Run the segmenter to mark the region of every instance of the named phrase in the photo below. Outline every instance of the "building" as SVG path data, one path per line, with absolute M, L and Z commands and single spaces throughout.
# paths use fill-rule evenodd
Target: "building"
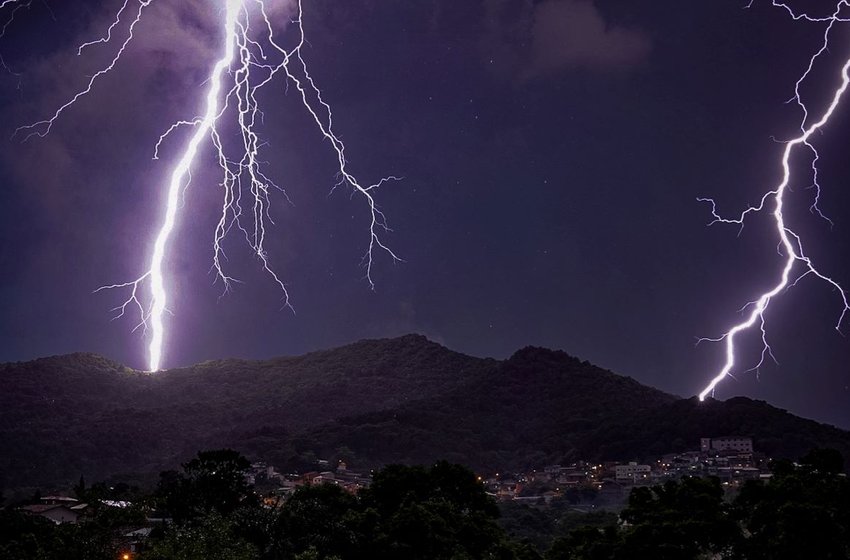
M 81 516 L 82 512 L 62 504 L 36 504 L 21 507 L 19 510 L 32 515 L 37 515 L 45 518 L 57 524 L 66 523 L 76 523 Z
M 87 503 L 83 503 L 74 498 L 63 496 L 48 496 L 40 498 L 38 504 L 29 505 L 18 508 L 21 511 L 33 515 L 37 515 L 48 519 L 57 524 L 64 523 L 77 523 L 81 517 L 90 513 L 91 509 Z
M 615 478 L 617 482 L 641 482 L 650 480 L 651 468 L 649 465 L 640 465 L 635 462 L 630 462 L 627 464 L 615 466 Z
M 311 484 L 317 485 L 325 483 L 335 484 L 337 483 L 336 478 L 334 473 L 330 471 L 324 471 L 313 477 Z

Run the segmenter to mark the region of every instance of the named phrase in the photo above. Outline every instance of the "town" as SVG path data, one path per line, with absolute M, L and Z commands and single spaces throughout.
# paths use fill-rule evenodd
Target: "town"
M 556 499 L 565 499 L 578 511 L 601 509 L 619 510 L 624 506 L 632 487 L 649 486 L 685 477 L 717 477 L 728 493 L 734 493 L 745 481 L 770 478 L 769 458 L 754 450 L 751 437 L 727 436 L 700 439 L 699 449 L 665 455 L 650 463 L 639 463 L 635 461 L 594 463 L 579 461 L 566 465 L 551 465 L 525 472 L 501 472 L 477 475 L 478 481 L 483 484 L 487 493 L 497 500 L 544 505 Z M 343 460 L 333 467 L 325 460 L 318 460 L 316 470 L 302 473 L 281 474 L 275 467 L 262 462 L 253 462 L 245 474 L 246 482 L 251 485 L 267 507 L 278 507 L 301 486 L 327 484 L 338 486 L 352 495 L 371 484 L 371 473 L 352 472 Z M 21 511 L 46 518 L 56 523 L 76 523 L 85 517 L 91 506 L 69 496 L 47 496 L 39 499 L 37 503 L 21 506 Z M 104 505 L 122 509 L 132 504 L 124 501 L 107 501 Z M 141 528 L 127 537 L 143 537 L 150 531 Z
M 550 465 L 524 472 L 497 472 L 477 475 L 488 494 L 498 500 L 532 503 L 548 503 L 557 498 L 565 498 L 577 507 L 587 506 L 617 509 L 625 504 L 632 487 L 661 484 L 665 481 L 685 477 L 717 477 L 728 492 L 734 492 L 744 481 L 771 477 L 768 467 L 769 458 L 753 449 L 752 437 L 726 436 L 700 439 L 698 450 L 667 454 L 650 463 L 608 461 L 600 463 L 577 461 L 567 465 Z M 320 460 L 316 466 L 324 469 L 298 474 L 281 474 L 273 467 L 261 462 L 253 464 L 247 477 L 270 505 L 285 499 L 300 486 L 307 484 L 333 484 L 353 493 L 370 484 L 371 476 L 367 474 L 350 471 L 346 463 L 341 461 L 333 471 L 329 462 Z
M 632 488 L 638 486 L 650 486 L 685 477 L 717 477 L 729 494 L 733 493 L 747 480 L 770 478 L 769 458 L 753 449 L 752 437 L 726 436 L 711 438 L 701 438 L 698 450 L 667 454 L 648 464 L 612 461 L 597 463 L 579 461 L 566 465 L 553 465 L 523 473 L 497 473 L 482 479 L 489 494 L 498 499 L 534 503 L 547 503 L 556 498 L 566 498 L 576 506 L 580 505 L 618 509 L 624 505 Z

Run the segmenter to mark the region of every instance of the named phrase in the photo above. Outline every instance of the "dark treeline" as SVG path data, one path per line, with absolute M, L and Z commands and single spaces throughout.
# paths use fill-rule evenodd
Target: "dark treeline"
M 814 450 L 796 464 L 781 461 L 774 464 L 772 481 L 749 481 L 732 501 L 725 500 L 722 486 L 717 479 L 688 478 L 659 486 L 634 488 L 620 516 L 608 513 L 579 514 L 565 511 L 556 523 L 533 507 L 525 510 L 524 522 L 515 510 L 509 522 L 500 524 L 499 509 L 470 470 L 443 461 L 430 467 L 390 466 L 375 473 L 372 485 L 355 496 L 333 485 L 302 486 L 278 508 L 264 504 L 244 480 L 249 462 L 233 450 L 202 452 L 179 472 L 163 472 L 157 489 L 151 496 L 125 485 L 87 487 L 82 480 L 74 491 L 95 508 L 83 523 L 55 525 L 42 517 L 24 514 L 11 506 L 0 512 L 0 560 L 51 560 L 56 559 L 113 560 L 123 556 L 127 544 L 120 536 L 145 524 L 147 517 L 168 517 L 171 522 L 157 525 L 133 560 L 479 560 L 617 560 L 651 558 L 661 560 L 694 560 L 706 558 L 753 560 L 850 559 L 850 487 L 841 455 L 833 450 Z M 119 509 L 102 504 L 102 500 L 130 500 L 133 506 Z M 523 534 L 523 522 L 531 534 L 537 531 L 537 539 Z

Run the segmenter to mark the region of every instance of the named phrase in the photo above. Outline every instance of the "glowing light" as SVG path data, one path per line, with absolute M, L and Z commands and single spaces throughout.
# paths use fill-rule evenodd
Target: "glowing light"
M 699 395 L 700 401 L 712 394 L 719 383 L 731 374 L 736 362 L 735 340 L 737 335 L 758 325 L 763 345 L 760 360 L 753 369 L 760 367 L 768 355 L 772 357 L 772 350 L 767 341 L 765 325 L 765 313 L 772 299 L 792 287 L 807 276 L 813 276 L 825 282 L 837 291 L 843 304 L 835 329 L 840 328 L 850 307 L 846 293 L 836 281 L 818 271 L 810 258 L 805 255 L 801 237 L 788 226 L 783 215 L 784 199 L 791 180 L 791 169 L 790 158 L 795 149 L 802 147 L 813 151 L 812 169 L 815 194 L 810 210 L 828 220 L 819 209 L 820 187 L 818 181 L 817 166 L 819 155 L 811 139 L 812 135 L 826 125 L 838 107 L 850 83 L 850 58 L 845 62 L 840 73 L 840 84 L 834 91 L 830 102 L 817 121 L 809 122 L 810 111 L 801 98 L 800 87 L 809 75 L 817 60 L 829 47 L 829 39 L 835 23 L 850 20 L 840 15 L 843 9 L 850 7 L 848 0 L 839 1 L 830 17 L 815 17 L 802 12 L 796 12 L 784 3 L 773 0 L 772 5 L 785 9 L 796 21 L 801 19 L 811 22 L 827 22 L 821 47 L 810 59 L 808 66 L 795 85 L 794 100 L 802 110 L 801 134 L 786 143 L 781 158 L 782 178 L 780 183 L 762 196 L 758 205 L 747 208 L 736 218 L 726 218 L 719 216 L 714 199 L 698 199 L 711 204 L 713 223 L 737 224 L 742 227 L 748 215 L 759 212 L 772 205 L 772 213 L 779 242 L 780 254 L 784 256 L 784 264 L 776 284 L 744 307 L 745 319 L 732 327 L 718 338 L 704 340 L 725 342 L 725 364 Z M 801 272 L 794 274 L 795 268 Z
M 149 269 L 136 280 L 99 287 L 95 292 L 113 289 L 128 289 L 129 296 L 116 310 L 118 319 L 132 309 L 138 312 L 139 319 L 134 329 L 150 330 L 149 369 L 154 372 L 161 368 L 166 342 L 165 314 L 168 310 L 167 258 L 169 241 L 177 223 L 180 197 L 191 181 L 192 168 L 202 144 L 209 139 L 222 172 L 223 199 L 220 218 L 214 231 L 212 245 L 212 267 L 226 294 L 237 280 L 224 270 L 223 241 L 235 230 L 242 235 L 263 269 L 281 290 L 283 306 L 291 308 L 287 286 L 270 265 L 265 248 L 266 222 L 272 223 L 270 189 L 282 190 L 263 173 L 259 156 L 263 142 L 257 129 L 262 117 L 256 95 L 279 74 L 296 89 L 303 105 L 336 154 L 338 181 L 333 189 L 346 185 L 365 200 L 369 213 L 368 245 L 363 259 L 366 280 L 374 290 L 372 275 L 375 251 L 381 250 L 395 260 L 401 260 L 383 241 L 380 234 L 389 231 L 386 220 L 374 197 L 374 192 L 388 181 L 400 180 L 394 176 L 386 177 L 373 184 L 362 184 L 349 169 L 344 144 L 333 129 L 333 113 L 311 75 L 302 53 L 306 40 L 301 0 L 294 1 L 295 17 L 291 22 L 298 33 L 294 48 L 286 49 L 276 39 L 266 0 L 224 0 L 223 53 L 213 66 L 207 85 L 203 115 L 173 123 L 154 145 L 154 159 L 160 159 L 163 145 L 174 130 L 187 126 L 194 130 L 170 174 L 165 193 L 164 214 L 155 238 Z M 19 128 L 16 133 L 26 140 L 34 136 L 43 137 L 50 133 L 55 122 L 81 98 L 90 93 L 100 78 L 113 70 L 132 41 L 145 10 L 154 0 L 125 0 L 103 37 L 80 44 L 78 54 L 94 44 L 120 43 L 109 63 L 90 77 L 85 87 L 47 118 Z M 236 142 L 224 141 L 220 121 L 231 116 L 237 130 Z M 130 20 L 123 40 L 114 40 L 114 33 L 129 16 Z M 142 296 L 146 282 L 150 287 L 149 297 Z M 1 0 L 0 8 L 13 0 Z
M 202 118 L 198 120 L 196 129 L 172 174 L 167 191 L 167 200 L 164 220 L 155 242 L 150 271 L 152 299 L 151 321 L 152 335 L 149 350 L 151 371 L 159 371 L 162 356 L 164 332 L 163 315 L 166 309 L 167 297 L 163 272 L 163 263 L 167 243 L 175 224 L 180 191 L 190 172 L 190 167 L 196 156 L 200 144 L 212 127 L 219 111 L 218 100 L 222 84 L 222 75 L 229 66 L 234 57 L 236 30 L 236 16 L 243 3 L 238 0 L 228 0 L 226 4 L 225 33 L 226 43 L 224 56 L 215 65 L 209 81 L 210 86 L 206 98 L 206 111 Z
M 9 27 L 14 21 L 18 11 L 23 8 L 28 8 L 32 5 L 32 0 L 0 0 L 0 10 L 9 7 L 8 16 L 4 22 L 0 26 L 0 37 L 3 37 Z

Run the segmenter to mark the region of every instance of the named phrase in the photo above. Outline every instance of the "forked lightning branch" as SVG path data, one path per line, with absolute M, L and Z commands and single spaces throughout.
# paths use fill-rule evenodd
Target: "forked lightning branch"
M 139 317 L 136 327 L 149 334 L 149 369 L 154 372 L 161 368 L 167 345 L 166 315 L 169 303 L 169 272 L 167 268 L 169 246 L 181 214 L 192 211 L 190 207 L 180 208 L 181 193 L 189 186 L 198 154 L 206 142 L 212 146 L 222 173 L 221 185 L 223 193 L 221 213 L 212 238 L 212 268 L 227 292 L 236 278 L 225 266 L 222 242 L 231 235 L 241 236 L 264 270 L 281 291 L 284 306 L 290 307 L 286 284 L 270 264 L 265 245 L 268 226 L 272 224 L 270 209 L 273 191 L 282 191 L 264 172 L 259 153 L 263 144 L 259 130 L 262 114 L 258 101 L 258 93 L 271 84 L 282 81 L 295 90 L 318 130 L 336 154 L 337 187 L 347 186 L 364 201 L 367 211 L 368 234 L 364 258 L 365 276 L 371 288 L 374 257 L 380 250 L 396 261 L 399 257 L 383 242 L 381 234 L 388 231 L 387 222 L 374 197 L 376 189 L 397 177 L 386 177 L 374 183 L 362 183 L 349 169 L 343 143 L 333 128 L 333 113 L 309 71 L 303 54 L 305 35 L 301 0 L 291 0 L 291 16 L 286 22 L 272 21 L 270 3 L 284 0 L 221 0 L 209 2 L 210 8 L 221 14 L 221 53 L 210 71 L 205 87 L 201 114 L 173 124 L 155 143 L 154 158 L 176 161 L 165 185 L 163 210 L 152 233 L 154 244 L 147 269 L 137 279 L 101 287 L 97 290 L 127 289 L 127 298 L 116 310 L 119 318 L 132 311 Z M 78 55 L 95 44 L 113 45 L 114 51 L 109 63 L 92 75 L 84 87 L 44 119 L 19 128 L 16 134 L 24 139 L 49 134 L 55 122 L 81 98 L 91 92 L 100 78 L 114 69 L 132 43 L 142 20 L 152 4 L 169 0 L 126 0 L 103 35 L 79 46 Z M 191 129 L 189 139 L 176 155 L 164 153 L 164 142 L 171 133 L 180 128 Z M 274 30 L 285 28 L 285 33 L 295 33 L 294 47 L 285 48 Z M 236 129 L 235 138 L 223 136 L 223 130 Z M 1 0 L 0 7 L 18 3 L 13 0 Z
M 850 81 L 850 58 L 847 58 L 836 78 L 836 85 L 827 105 L 820 109 L 811 109 L 805 102 L 801 94 L 801 87 L 829 49 L 831 36 L 839 25 L 850 21 L 850 3 L 846 0 L 840 0 L 830 14 L 820 15 L 795 10 L 792 5 L 774 0 L 771 5 L 786 11 L 796 21 L 806 24 L 824 26 L 823 39 L 820 47 L 812 56 L 795 85 L 792 99 L 802 112 L 799 135 L 785 142 L 778 170 L 780 180 L 777 186 L 763 194 L 758 205 L 747 208 L 736 217 L 728 218 L 718 214 L 714 199 L 698 199 L 711 205 L 713 223 L 734 224 L 742 228 L 748 215 L 764 211 L 771 211 L 782 261 L 782 269 L 772 288 L 761 294 L 743 308 L 744 318 L 717 338 L 701 339 L 725 343 L 725 360 L 723 366 L 699 395 L 700 401 L 713 394 L 716 386 L 727 377 L 734 374 L 740 357 L 735 345 L 739 335 L 755 328 L 760 330 L 762 349 L 760 359 L 748 370 L 754 370 L 761 366 L 768 356 L 774 357 L 766 334 L 765 315 L 773 299 L 781 295 L 807 277 L 819 279 L 836 292 L 840 301 L 836 329 L 840 329 L 850 308 L 847 295 L 838 282 L 820 271 L 805 253 L 803 240 L 786 220 L 785 213 L 786 195 L 793 186 L 792 154 L 800 150 L 809 150 L 811 157 L 811 167 L 809 171 L 814 194 L 809 210 L 829 222 L 818 206 L 822 189 L 818 181 L 818 154 L 813 135 L 827 126 L 842 101 Z
M 132 310 L 138 315 L 137 327 L 150 333 L 149 370 L 160 370 L 166 345 L 166 316 L 169 299 L 167 260 L 170 240 L 181 214 L 192 210 L 179 208 L 180 194 L 189 184 L 198 152 L 206 142 L 212 145 L 221 169 L 223 198 L 220 217 L 212 237 L 212 267 L 226 291 L 236 278 L 226 269 L 222 243 L 229 235 L 241 235 L 266 272 L 280 288 L 285 306 L 290 304 L 285 283 L 270 265 L 265 246 L 272 192 L 280 189 L 264 172 L 259 155 L 262 144 L 258 128 L 261 115 L 258 92 L 279 79 L 295 89 L 315 125 L 336 154 L 338 185 L 346 185 L 365 202 L 368 218 L 368 240 L 364 261 L 370 286 L 375 253 L 381 251 L 398 260 L 397 256 L 380 237 L 388 230 L 386 221 L 374 198 L 375 191 L 394 176 L 372 183 L 362 183 L 349 171 L 344 144 L 334 130 L 332 111 L 310 74 L 303 55 L 305 36 L 301 0 L 293 0 L 291 21 L 286 22 L 287 33 L 296 33 L 294 47 L 284 48 L 274 33 L 281 22 L 271 21 L 268 8 L 270 0 L 218 0 L 209 5 L 221 13 L 221 55 L 210 70 L 201 114 L 173 124 L 155 144 L 155 157 L 176 161 L 164 188 L 164 208 L 153 234 L 154 246 L 147 269 L 136 280 L 105 286 L 97 290 L 126 289 L 129 295 L 117 309 L 119 318 Z M 809 107 L 800 90 L 829 49 L 832 35 L 843 24 L 850 23 L 850 0 L 840 0 L 830 13 L 816 14 L 798 10 L 792 4 L 771 0 L 772 6 L 785 11 L 798 24 L 823 26 L 823 40 L 796 82 L 792 99 L 802 112 L 799 135 L 786 141 L 777 165 L 778 184 L 762 195 L 759 203 L 732 217 L 721 216 L 713 199 L 699 199 L 711 205 L 712 223 L 743 225 L 750 214 L 770 212 L 780 251 L 781 268 L 772 286 L 743 307 L 743 318 L 718 337 L 705 339 L 725 344 L 724 364 L 699 395 L 701 400 L 712 394 L 719 383 L 739 370 L 741 362 L 753 364 L 747 370 L 757 369 L 772 353 L 766 329 L 766 315 L 772 301 L 808 277 L 816 278 L 835 291 L 839 300 L 836 328 L 840 328 L 850 308 L 847 295 L 837 281 L 819 270 L 804 249 L 804 241 L 785 217 L 786 196 L 798 176 L 792 168 L 792 155 L 807 150 L 811 158 L 810 174 L 814 189 L 810 211 L 828 220 L 819 208 L 818 155 L 815 134 L 829 125 L 840 105 L 850 82 L 850 57 L 840 68 L 828 103 L 820 108 Z M 25 139 L 49 134 L 55 122 L 81 98 L 91 92 L 100 78 L 114 69 L 133 40 L 140 21 L 151 4 L 170 0 L 126 0 L 103 36 L 80 45 L 79 54 L 96 43 L 114 46 L 114 56 L 72 97 L 43 120 L 19 128 L 17 134 Z M 754 330 L 762 339 L 761 357 L 750 361 L 739 356 L 738 337 Z M 163 143 L 170 133 L 181 128 L 192 129 L 188 141 L 178 154 L 164 154 Z M 29 1 L 0 0 L 0 9 L 15 11 Z M 238 130 L 236 141 L 222 138 L 225 122 Z

